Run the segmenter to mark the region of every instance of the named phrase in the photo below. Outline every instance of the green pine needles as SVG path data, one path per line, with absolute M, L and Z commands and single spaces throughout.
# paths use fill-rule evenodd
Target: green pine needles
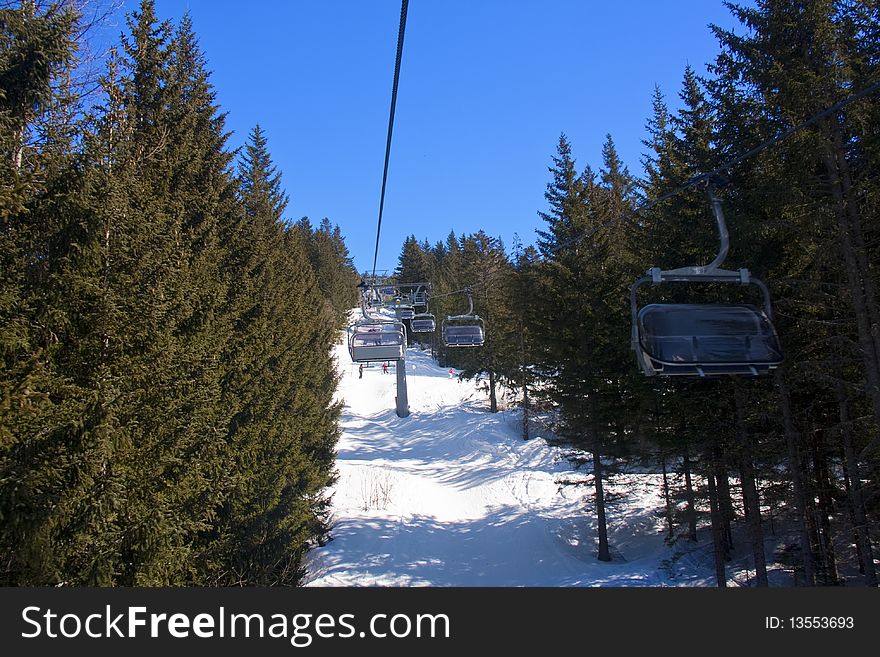
M 176 27 L 157 19 L 152 0 L 145 0 L 129 18 L 129 33 L 102 76 L 103 99 L 97 107 L 80 106 L 58 81 L 70 79 L 79 16 L 64 8 L 37 9 L 30 3 L 0 10 L 0 290 L 0 582 L 6 585 L 296 585 L 303 574 L 303 555 L 326 534 L 327 486 L 333 481 L 339 407 L 333 402 L 337 372 L 330 352 L 356 278 L 340 233 L 326 222 L 317 230 L 283 220 L 286 199 L 263 132 L 257 126 L 235 170 L 227 146 L 224 122 L 189 18 Z

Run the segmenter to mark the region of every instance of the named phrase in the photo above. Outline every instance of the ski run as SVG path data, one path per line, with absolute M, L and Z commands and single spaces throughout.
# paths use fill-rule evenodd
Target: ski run
M 336 348 L 341 377 L 338 394 L 344 403 L 337 454 L 338 480 L 332 492 L 331 540 L 308 556 L 306 586 L 517 586 L 538 587 L 603 586 L 714 586 L 711 540 L 702 530 L 697 544 L 681 539 L 671 546 L 666 544 L 661 474 L 644 470 L 618 475 L 607 486 L 608 497 L 621 496 L 608 506 L 608 527 L 613 561 L 601 562 L 596 559 L 596 528 L 588 466 L 579 470 L 572 464 L 578 455 L 571 448 L 552 445 L 539 433 L 528 441 L 521 439 L 519 410 L 488 413 L 488 396 L 471 381 L 460 381 L 419 348 L 408 348 L 406 363 L 411 416 L 400 419 L 395 413 L 396 378 L 393 366 L 385 375 L 380 362 L 365 367 L 361 379 L 357 363 L 352 363 L 343 343 Z M 748 585 L 748 562 L 730 564 L 730 586 Z M 771 581 L 781 585 L 790 582 L 790 572 L 771 571 Z

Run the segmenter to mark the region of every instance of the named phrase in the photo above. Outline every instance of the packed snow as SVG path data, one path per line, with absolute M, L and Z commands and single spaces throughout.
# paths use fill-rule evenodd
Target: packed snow
M 342 344 L 337 353 L 341 377 L 338 395 L 344 402 L 337 456 L 338 480 L 333 490 L 331 540 L 309 552 L 306 586 L 624 586 L 713 585 L 711 545 L 668 546 L 664 541 L 661 479 L 657 473 L 629 473 L 617 479 L 608 492 L 623 492 L 625 502 L 610 508 L 608 526 L 613 559 L 605 563 L 596 559 L 596 522 L 591 503 L 593 486 L 564 485 L 564 481 L 584 483 L 589 473 L 576 470 L 568 457 L 572 451 L 550 444 L 539 436 L 525 442 L 520 435 L 520 417 L 515 409 L 490 414 L 485 391 L 438 366 L 428 352 L 410 347 L 405 360 L 411 416 L 399 419 L 395 412 L 396 378 L 393 365 L 385 375 L 380 363 L 364 367 L 363 378 Z

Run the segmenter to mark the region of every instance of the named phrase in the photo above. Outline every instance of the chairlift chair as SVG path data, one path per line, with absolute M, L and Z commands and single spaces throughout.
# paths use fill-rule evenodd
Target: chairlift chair
M 415 333 L 433 333 L 436 329 L 436 323 L 435 316 L 430 313 L 421 313 L 414 315 L 410 323 L 411 330 Z
M 348 334 L 348 340 L 349 352 L 353 362 L 362 363 L 395 360 L 404 358 L 407 344 L 404 324 L 394 321 L 369 323 L 365 322 L 356 323 L 349 327 Z
M 631 287 L 632 343 L 639 366 L 646 375 L 702 377 L 724 375 L 756 376 L 768 373 L 782 362 L 782 352 L 774 326 L 769 291 L 763 282 L 751 276 L 748 270 L 728 271 L 720 268 L 728 252 L 729 238 L 720 203 L 709 180 L 707 188 L 720 233 L 720 250 L 714 261 L 705 267 L 686 267 L 665 271 L 653 267 Z M 636 292 L 643 284 L 663 285 L 671 282 L 696 283 L 729 283 L 758 286 L 763 298 L 763 307 L 746 304 L 705 304 L 653 303 L 638 309 Z
M 362 299 L 362 310 L 363 318 L 355 322 L 348 327 L 348 344 L 349 352 L 353 362 L 364 363 L 404 359 L 407 345 L 405 325 L 398 320 L 385 316 L 373 316 L 369 312 L 364 299 Z
M 422 312 L 417 313 L 411 318 L 410 327 L 413 333 L 433 333 L 436 329 L 436 320 L 434 315 L 428 311 L 428 307 L 427 292 L 424 287 L 418 287 L 412 295 L 412 302 L 414 307 L 423 307 Z
M 446 347 L 480 347 L 484 345 L 485 337 L 485 325 L 483 319 L 473 313 L 473 303 L 471 289 L 465 289 L 469 302 L 469 312 L 461 315 L 447 316 L 441 324 L 441 337 Z
M 730 305 L 718 304 L 649 304 L 638 312 L 638 354 L 642 368 L 648 375 L 663 375 L 667 376 L 754 375 L 765 374 L 782 362 L 782 355 L 777 336 L 766 311 L 749 304 Z
M 394 309 L 396 318 L 399 320 L 409 320 L 413 319 L 416 313 L 413 307 L 409 305 L 395 305 Z
M 484 325 L 482 319 L 478 316 L 449 316 L 441 324 L 441 336 L 446 347 L 480 347 L 484 345 Z

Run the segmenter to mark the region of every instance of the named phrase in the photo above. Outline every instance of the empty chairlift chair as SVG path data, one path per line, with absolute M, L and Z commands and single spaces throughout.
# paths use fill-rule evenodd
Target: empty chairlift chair
M 441 336 L 445 347 L 479 347 L 484 345 L 485 337 L 485 327 L 482 318 L 473 313 L 473 302 L 470 289 L 466 289 L 470 307 L 468 314 L 449 316 L 441 323 Z
M 433 333 L 436 329 L 436 324 L 435 315 L 428 313 L 418 313 L 411 319 L 410 326 L 413 333 Z
M 416 313 L 413 307 L 408 305 L 395 305 L 394 309 L 396 318 L 400 320 L 409 320 L 413 319 Z
M 348 342 L 350 355 L 353 362 L 363 363 L 395 360 L 404 358 L 406 349 L 406 338 L 404 325 L 399 322 L 378 322 L 374 323 L 357 323 L 349 327 L 349 333 Z
M 639 346 L 643 363 L 649 374 L 701 376 L 729 374 L 748 375 L 763 374 L 780 364 L 782 356 L 777 336 L 769 319 L 764 311 L 752 305 L 690 304 L 650 304 L 640 310 L 637 317 Z
M 710 183 L 707 188 L 721 236 L 721 247 L 718 255 L 710 265 L 703 267 L 687 267 L 665 271 L 655 268 L 648 270 L 648 275 L 637 280 L 631 288 L 632 344 L 640 367 L 646 375 L 699 377 L 723 375 L 759 375 L 768 373 L 782 362 L 782 352 L 772 320 L 772 307 L 768 289 L 764 283 L 752 277 L 746 269 L 731 271 L 720 269 L 728 249 L 728 236 L 721 207 Z M 747 304 L 702 304 L 656 303 L 637 308 L 637 290 L 646 283 L 661 285 L 672 282 L 692 283 L 728 283 L 758 286 L 763 298 L 763 308 Z
M 476 347 L 483 346 L 485 340 L 482 319 L 477 316 L 470 317 L 450 316 L 443 323 L 441 330 L 442 338 L 446 347 Z
M 428 296 L 426 291 L 420 287 L 413 294 L 413 306 L 423 307 L 423 311 L 415 314 L 410 323 L 411 330 L 415 333 L 433 333 L 436 329 L 436 321 L 435 317 L 428 309 Z

